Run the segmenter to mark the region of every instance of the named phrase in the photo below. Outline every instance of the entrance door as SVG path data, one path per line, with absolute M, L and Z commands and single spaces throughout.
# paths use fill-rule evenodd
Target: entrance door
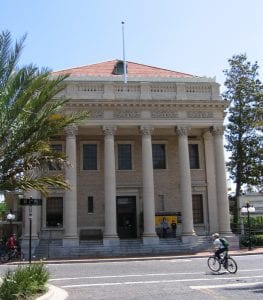
M 134 196 L 117 196 L 117 230 L 119 238 L 135 238 L 137 237 L 136 216 L 136 197 Z

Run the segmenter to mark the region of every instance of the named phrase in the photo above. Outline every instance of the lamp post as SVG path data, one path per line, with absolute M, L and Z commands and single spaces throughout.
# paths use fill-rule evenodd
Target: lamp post
M 248 203 L 246 203 L 246 205 L 241 208 L 241 213 L 247 213 L 247 218 L 249 233 L 249 245 L 248 250 L 252 250 L 251 232 L 251 226 L 250 217 L 250 213 L 255 213 L 255 207 L 254 207 Z
M 10 210 L 6 217 L 7 218 L 7 222 L 8 220 L 10 224 L 10 234 L 12 234 L 12 221 L 16 220 L 15 219 L 15 213 L 14 215 L 11 209 Z
M 32 209 L 33 199 L 31 195 L 29 205 L 29 264 L 31 264 L 32 252 L 32 245 L 31 247 L 32 241 Z

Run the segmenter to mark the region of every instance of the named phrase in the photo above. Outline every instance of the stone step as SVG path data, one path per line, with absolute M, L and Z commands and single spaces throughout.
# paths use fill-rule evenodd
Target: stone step
M 198 237 L 196 242 L 189 244 L 185 244 L 181 242 L 180 238 L 174 238 L 160 239 L 160 240 L 158 245 L 144 245 L 140 239 L 120 240 L 120 244 L 114 247 L 108 246 L 104 246 L 102 240 L 85 241 L 81 241 L 78 247 L 63 247 L 62 240 L 54 240 L 50 241 L 46 240 L 41 240 L 38 247 L 35 250 L 34 257 L 39 258 L 52 258 L 89 257 L 105 257 L 118 256 L 152 254 L 179 253 L 204 250 L 209 248 L 211 244 L 210 239 L 203 237 Z

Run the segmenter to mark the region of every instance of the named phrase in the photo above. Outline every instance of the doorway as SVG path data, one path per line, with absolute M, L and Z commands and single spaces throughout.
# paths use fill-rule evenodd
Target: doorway
M 130 238 L 136 238 L 137 236 L 136 207 L 136 196 L 117 196 L 117 230 L 119 238 L 125 239 Z

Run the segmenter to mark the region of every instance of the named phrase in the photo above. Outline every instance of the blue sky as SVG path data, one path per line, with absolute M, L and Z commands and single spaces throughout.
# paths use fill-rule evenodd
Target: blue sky
M 24 52 L 21 58 L 21 64 L 33 63 L 40 67 L 48 67 L 53 70 L 58 70 L 76 66 L 86 65 L 122 57 L 122 30 L 121 21 L 125 21 L 125 44 L 126 60 L 188 73 L 200 76 L 215 77 L 222 86 L 225 79 L 222 70 L 228 68 L 228 60 L 233 54 L 246 53 L 251 62 L 259 61 L 260 69 L 260 77 L 262 81 L 263 55 L 263 0 L 128 0 L 4 0 L 0 0 L 1 11 L 0 30 L 10 30 L 14 40 L 27 33 Z

